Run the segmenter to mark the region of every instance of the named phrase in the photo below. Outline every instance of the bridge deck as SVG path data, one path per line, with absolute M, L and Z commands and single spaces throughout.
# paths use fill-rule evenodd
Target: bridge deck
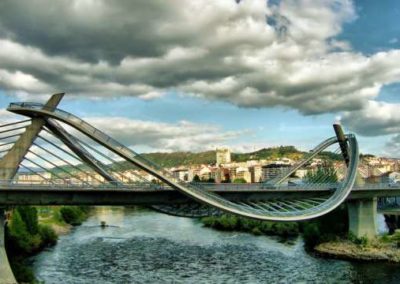
M 93 187 L 91 188 L 71 185 L 55 187 L 52 185 L 8 185 L 0 184 L 0 205 L 56 205 L 60 204 L 71 205 L 139 205 L 193 203 L 194 201 L 177 191 L 169 188 L 152 189 L 148 188 L 134 188 L 115 186 L 117 187 Z M 229 188 L 230 187 L 207 186 L 208 191 L 215 192 L 227 199 L 233 201 L 259 201 L 279 199 L 292 199 L 322 197 L 330 194 L 333 189 L 325 188 L 302 189 L 300 188 L 290 188 L 262 189 L 260 183 L 257 187 L 253 185 Z M 400 188 L 379 186 L 381 188 L 368 186 L 369 187 L 356 187 L 351 192 L 348 199 L 359 199 L 377 197 L 391 197 L 400 196 Z

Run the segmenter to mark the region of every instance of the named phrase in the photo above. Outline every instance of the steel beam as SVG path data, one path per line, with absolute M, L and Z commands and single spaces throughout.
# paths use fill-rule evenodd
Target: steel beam
M 343 157 L 347 167 L 348 166 L 349 166 L 350 159 L 349 154 L 347 140 L 344 133 L 343 129 L 341 125 L 337 123 L 336 122 L 333 126 L 334 130 L 338 140 L 342 154 Z
M 107 168 L 99 161 L 95 158 L 87 151 L 79 143 L 75 138 L 66 131 L 64 129 L 59 123 L 50 119 L 47 119 L 46 124 L 47 128 L 55 135 L 72 151 L 83 161 L 87 164 L 96 172 L 100 175 L 106 180 L 110 182 L 118 181 L 104 169 Z
M 45 119 L 41 117 L 32 117 L 31 125 L 27 126 L 25 132 L 21 134 L 19 138 L 8 152 L 0 161 L 0 179 L 4 180 L 8 180 L 12 179 L 15 175 L 20 165 L 32 144 L 41 130 L 45 123 Z M 55 109 L 63 97 L 65 93 L 61 93 L 57 94 L 54 94 L 47 102 L 44 106 L 48 109 Z

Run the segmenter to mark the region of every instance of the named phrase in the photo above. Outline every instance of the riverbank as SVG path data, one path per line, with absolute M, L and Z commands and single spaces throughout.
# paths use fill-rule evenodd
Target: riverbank
M 314 250 L 318 255 L 326 257 L 348 260 L 365 261 L 383 261 L 395 263 L 400 263 L 400 231 L 399 231 L 392 235 L 385 235 L 377 237 L 373 239 L 362 238 L 360 239 L 355 238 L 343 239 L 339 239 L 335 241 L 326 242 L 319 244 L 314 247 Z
M 320 256 L 345 260 L 368 261 L 383 261 L 396 263 L 400 263 L 400 249 L 398 249 L 396 245 L 390 244 L 384 244 L 377 242 L 380 244 L 377 246 L 363 246 L 355 244 L 348 240 L 341 240 L 343 241 L 331 242 L 323 243 L 316 246 L 313 250 Z
M 6 232 L 6 244 L 7 254 L 9 258 L 11 267 L 18 282 L 25 283 L 35 283 L 35 277 L 26 260 L 33 255 L 38 254 L 46 248 L 56 244 L 60 235 L 67 234 L 71 229 L 73 225 L 78 225 L 88 217 L 89 209 L 84 207 L 62 207 L 58 206 L 50 207 L 40 207 L 23 206 L 14 208 L 10 213 L 10 217 Z
M 206 227 L 221 231 L 240 232 L 244 232 L 256 235 L 277 236 L 283 238 L 302 236 L 306 250 L 312 252 L 321 257 L 357 261 L 383 261 L 396 263 L 400 263 L 400 231 L 392 235 L 384 235 L 373 239 L 361 238 L 357 238 L 348 233 L 347 216 L 346 217 L 347 209 L 343 206 L 329 214 L 324 216 L 319 219 L 306 222 L 300 222 L 282 223 L 257 221 L 226 214 L 218 217 L 207 217 L 201 219 L 202 224 Z M 338 220 L 343 220 L 343 222 L 338 222 Z
M 58 236 L 68 234 L 73 227 L 79 225 L 88 218 L 90 209 L 89 207 L 77 206 L 53 206 L 49 207 L 37 207 L 38 211 L 38 220 L 40 224 L 50 226 Z
M 302 238 L 296 238 L 290 242 L 281 242 L 277 237 L 261 236 L 238 232 L 219 231 L 204 227 L 202 223 L 192 219 L 175 217 L 147 210 L 141 210 L 119 207 L 99 207 L 92 211 L 90 217 L 82 225 L 75 228 L 68 234 L 61 237 L 61 241 L 52 249 L 44 251 L 33 258 L 33 270 L 39 281 L 50 283 L 131 283 L 261 283 L 278 283 L 400 283 L 400 272 L 399 265 L 392 265 L 385 263 L 366 263 L 342 261 L 333 259 L 327 260 L 311 255 L 304 250 Z M 110 227 L 102 228 L 98 225 L 104 220 Z
M 200 220 L 204 226 L 207 227 L 222 231 L 227 231 L 246 232 L 255 235 L 277 236 L 285 238 L 294 237 L 299 236 L 300 232 L 300 227 L 298 223 L 294 222 L 281 223 L 273 222 L 261 221 L 240 217 L 233 215 L 224 214 L 224 215 L 216 217 L 217 216 L 205 217 Z
M 69 233 L 73 226 L 65 222 L 62 217 L 60 213 L 61 206 L 55 206 L 53 207 L 37 207 L 38 211 L 38 218 L 39 224 L 46 225 L 50 226 L 58 236 L 65 235 Z

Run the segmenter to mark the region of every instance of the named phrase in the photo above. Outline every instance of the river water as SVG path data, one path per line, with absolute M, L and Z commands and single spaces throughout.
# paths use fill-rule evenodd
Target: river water
M 62 236 L 55 247 L 45 251 L 34 257 L 33 268 L 38 279 L 47 283 L 203 283 L 400 283 L 400 266 L 381 263 L 358 263 L 313 257 L 304 251 L 301 237 L 290 244 L 280 243 L 278 239 L 241 233 L 220 232 L 205 228 L 196 220 L 174 217 L 153 212 L 123 208 L 98 207 L 89 219 L 66 236 Z M 101 220 L 112 226 L 104 228 L 99 227 Z

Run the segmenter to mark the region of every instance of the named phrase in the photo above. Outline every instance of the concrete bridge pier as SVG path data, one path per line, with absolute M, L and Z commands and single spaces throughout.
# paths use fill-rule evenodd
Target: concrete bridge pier
M 4 238 L 5 234 L 5 222 L 4 209 L 0 208 L 0 284 L 10 284 L 17 283 L 14 276 L 8 261 L 7 255 L 5 249 L 5 242 Z
M 359 238 L 361 237 L 374 238 L 377 234 L 377 198 L 364 199 L 350 200 L 349 199 L 348 203 L 349 227 L 349 231 Z

